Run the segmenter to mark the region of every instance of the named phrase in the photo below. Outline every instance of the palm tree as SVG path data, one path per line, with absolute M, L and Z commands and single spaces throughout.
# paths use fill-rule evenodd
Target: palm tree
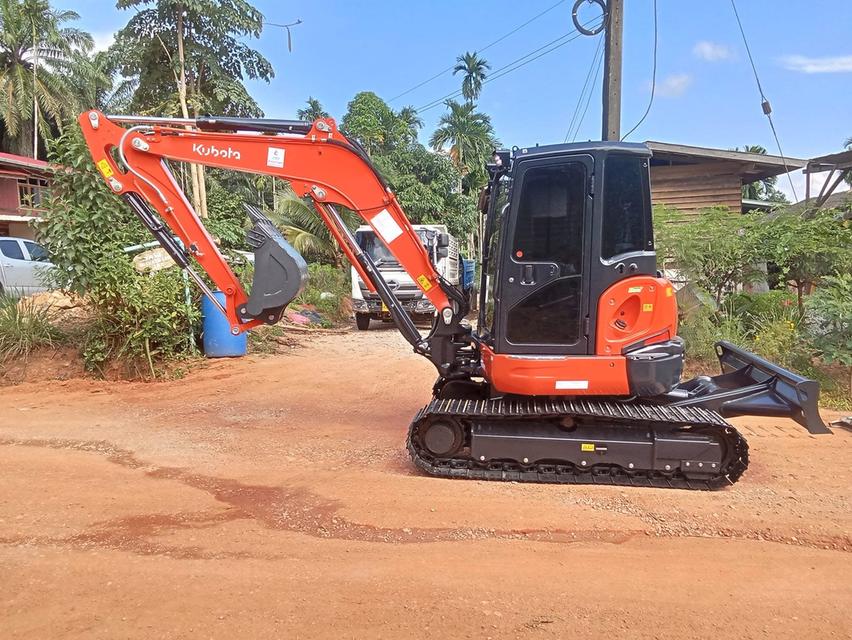
M 83 31 L 62 25 L 80 18 L 76 12 L 68 10 L 53 10 L 47 0 L 0 0 L 0 96 L 0 119 L 5 130 L 4 147 L 17 153 L 33 156 L 37 151 L 37 139 L 33 132 L 37 126 L 41 138 L 51 137 L 51 126 L 60 127 L 63 120 L 73 118 L 80 111 L 80 101 L 68 80 L 75 63 L 80 61 L 77 53 L 91 49 L 93 42 L 91 36 Z
M 281 231 L 293 248 L 308 259 L 329 261 L 339 266 L 343 264 L 343 254 L 330 232 L 312 205 L 289 190 L 278 199 L 274 210 L 267 212 L 271 220 Z M 340 212 L 345 224 L 351 229 L 355 229 L 359 223 L 360 219 L 357 214 L 344 208 Z
M 777 180 L 777 176 L 770 176 L 768 177 L 742 186 L 742 198 L 745 199 L 786 202 L 786 198 L 776 188 Z M 745 145 L 742 149 L 735 148 L 736 151 L 741 151 L 754 154 L 763 155 L 767 155 L 767 150 L 760 145 Z
M 486 71 L 490 70 L 490 66 L 484 58 L 481 58 L 475 53 L 466 52 L 464 55 L 457 58 L 457 63 L 453 70 L 453 76 L 460 72 L 464 74 L 462 85 L 462 94 L 467 102 L 475 102 L 478 98 L 481 92 L 483 82 L 487 76 Z
M 323 107 L 319 100 L 310 96 L 306 102 L 307 107 L 297 110 L 298 119 L 312 122 L 318 119 L 331 117 L 330 115 Z
M 397 117 L 401 124 L 405 127 L 407 136 L 411 143 L 417 139 L 418 132 L 424 125 L 423 121 L 419 116 L 416 110 L 413 106 L 405 106 L 398 112 Z
M 495 137 L 489 116 L 476 110 L 476 105 L 469 102 L 462 104 L 449 99 L 446 104 L 449 111 L 442 116 L 436 129 L 430 139 L 430 144 L 434 150 L 442 150 L 445 146 L 449 146 L 449 155 L 463 177 L 473 173 L 478 176 L 484 172 L 484 165 L 495 147 L 499 144 Z

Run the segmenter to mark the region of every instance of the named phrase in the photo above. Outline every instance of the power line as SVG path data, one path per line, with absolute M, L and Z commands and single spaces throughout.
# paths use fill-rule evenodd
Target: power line
M 592 57 L 586 77 L 573 112 L 565 138 L 563 142 L 567 143 L 575 124 L 576 120 L 579 115 L 581 106 L 593 73 L 597 66 L 599 53 L 603 43 L 603 36 L 598 37 L 598 43 Z
M 621 139 L 622 142 L 644 122 L 650 111 L 654 101 L 656 80 L 657 64 L 658 38 L 658 21 L 657 0 L 654 0 L 653 4 L 654 18 L 654 35 L 653 56 L 652 79 L 650 96 L 648 104 L 645 111 L 639 120 Z
M 773 136 L 779 151 L 794 198 L 798 201 L 798 197 L 792 179 L 771 114 L 771 106 L 763 91 L 758 74 L 742 24 L 736 7 L 735 0 L 730 0 L 736 19 L 747 53 L 748 58 L 756 81 L 757 87 L 761 97 L 761 104 L 763 113 L 767 116 Z
M 603 51 L 601 51 L 593 80 L 590 86 L 585 106 L 581 117 L 577 125 L 571 141 L 575 141 L 587 113 L 598 77 L 603 64 Z
M 491 48 L 531 23 L 549 12 L 565 2 L 565 0 L 560 0 L 549 7 L 497 39 L 483 47 L 474 51 L 474 53 L 481 53 Z M 387 102 L 392 102 L 431 82 L 441 76 L 455 68 L 455 63 L 416 85 L 393 97 Z
M 575 30 L 573 30 L 512 61 L 501 67 L 482 82 L 483 86 L 508 74 L 575 40 L 583 35 Z M 420 112 L 426 111 L 442 104 L 447 100 L 457 97 L 462 94 L 462 90 L 459 89 L 427 103 L 416 110 Z M 589 24 L 595 20 L 593 20 L 586 24 Z

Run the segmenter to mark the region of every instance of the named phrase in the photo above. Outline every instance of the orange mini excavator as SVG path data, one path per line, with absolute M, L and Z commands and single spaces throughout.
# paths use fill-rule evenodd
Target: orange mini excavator
M 96 165 L 110 189 L 121 195 L 146 227 L 227 318 L 235 335 L 261 324 L 274 324 L 307 281 L 306 263 L 258 208 L 247 207 L 253 226 L 246 237 L 255 254 L 252 289 L 246 293 L 197 216 L 169 169 L 169 160 L 280 177 L 290 182 L 295 193 L 310 200 L 367 287 L 387 306 L 400 332 L 439 372 L 431 401 L 412 419 L 407 446 L 414 463 L 427 474 L 443 477 L 562 483 L 592 483 L 711 489 L 733 484 L 748 466 L 747 442 L 724 418 L 745 414 L 790 417 L 813 433 L 830 433 L 818 414 L 819 385 L 726 342 L 716 344 L 723 374 L 681 382 L 683 343 L 677 336 L 677 307 L 672 285 L 656 270 L 649 179 L 650 150 L 641 144 L 597 143 L 545 146 L 495 151 L 479 206 L 485 219 L 478 318 L 474 329 L 467 321 L 470 294 L 441 277 L 389 186 L 357 143 L 344 137 L 330 118 L 310 122 L 216 117 L 189 119 L 113 116 L 90 110 L 79 121 Z M 437 309 L 430 332 L 422 336 L 366 252 L 362 252 L 336 207 L 352 209 L 364 219 Z M 222 306 L 192 266 L 194 259 L 226 296 Z M 446 251 L 447 238 L 437 238 L 437 252 Z

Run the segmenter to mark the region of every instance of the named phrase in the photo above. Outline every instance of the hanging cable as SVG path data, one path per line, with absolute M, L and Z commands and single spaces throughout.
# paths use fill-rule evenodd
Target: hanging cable
M 649 114 L 654 101 L 656 80 L 657 64 L 658 38 L 658 21 L 657 0 L 654 0 L 653 4 L 654 20 L 654 33 L 653 56 L 651 89 L 649 101 L 645 111 L 639 120 L 621 139 L 622 142 L 641 125 Z
M 770 103 L 763 91 L 758 74 L 742 24 L 736 7 L 735 0 L 731 0 L 731 3 L 747 54 L 756 82 L 761 98 L 761 106 L 764 114 L 767 116 L 773 136 L 775 140 L 795 200 L 798 201 L 798 196 L 794 185 L 792 179 L 771 114 L 772 111 Z
M 512 61 L 501 67 L 482 82 L 483 86 L 508 74 L 579 38 L 583 35 L 575 30 L 573 30 Z M 462 94 L 463 90 L 459 89 L 427 103 L 421 107 L 417 108 L 418 113 L 428 110 L 443 104 L 448 100 L 457 97 Z M 599 18 L 586 23 L 590 24 Z
M 474 51 L 475 55 L 481 53 L 491 48 L 539 18 L 543 16 L 565 2 L 565 0 L 560 0 L 549 7 L 495 40 L 483 47 Z M 431 82 L 441 76 L 451 71 L 455 68 L 455 63 L 414 86 L 391 98 L 388 102 L 392 102 Z
M 585 80 L 570 120 L 568 129 L 563 142 L 567 143 L 573 129 L 581 108 L 587 89 L 593 73 L 597 66 L 598 56 L 604 40 L 603 36 L 600 36 L 595 50 L 593 54 Z
M 604 51 L 601 50 L 593 81 L 589 89 L 586 102 L 581 118 L 577 124 L 576 129 L 572 137 L 571 143 L 575 141 L 587 113 L 598 77 L 603 64 Z

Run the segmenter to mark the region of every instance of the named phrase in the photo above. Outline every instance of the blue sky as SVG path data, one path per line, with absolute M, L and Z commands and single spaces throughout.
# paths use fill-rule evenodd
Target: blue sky
M 451 65 L 458 54 L 479 49 L 556 3 L 552 0 L 469 2 L 463 0 L 283 2 L 256 0 L 255 4 L 271 22 L 304 21 L 293 29 L 294 52 L 288 53 L 284 31 L 270 26 L 254 44 L 273 64 L 277 75 L 271 83 L 249 83 L 249 87 L 268 117 L 291 118 L 309 95 L 319 98 L 332 116 L 341 117 L 354 93 L 369 89 L 388 100 Z M 647 120 L 629 139 L 663 141 L 726 148 L 756 143 L 776 152 L 729 0 L 659 0 L 659 31 L 657 95 Z M 786 155 L 804 158 L 839 150 L 846 137 L 852 136 L 852 3 L 829 0 L 739 0 L 738 7 Z M 598 43 L 596 37 L 581 37 L 484 86 L 480 107 L 491 116 L 500 140 L 507 146 L 562 142 Z M 645 109 L 650 91 L 653 35 L 652 0 L 626 0 L 624 45 L 623 132 L 632 127 Z M 483 54 L 496 69 L 571 31 L 571 0 L 567 0 Z M 76 10 L 81 16 L 80 25 L 104 44 L 130 15 L 115 9 L 114 0 L 53 0 L 55 5 Z M 390 104 L 397 109 L 408 104 L 421 107 L 459 87 L 460 77 L 447 73 Z M 600 76 L 577 140 L 600 137 Z M 425 126 L 420 138 L 425 142 L 441 114 L 441 106 L 421 112 Z M 581 9 L 581 17 L 592 18 L 597 10 L 592 6 Z M 800 198 L 803 190 L 800 176 L 796 180 Z

